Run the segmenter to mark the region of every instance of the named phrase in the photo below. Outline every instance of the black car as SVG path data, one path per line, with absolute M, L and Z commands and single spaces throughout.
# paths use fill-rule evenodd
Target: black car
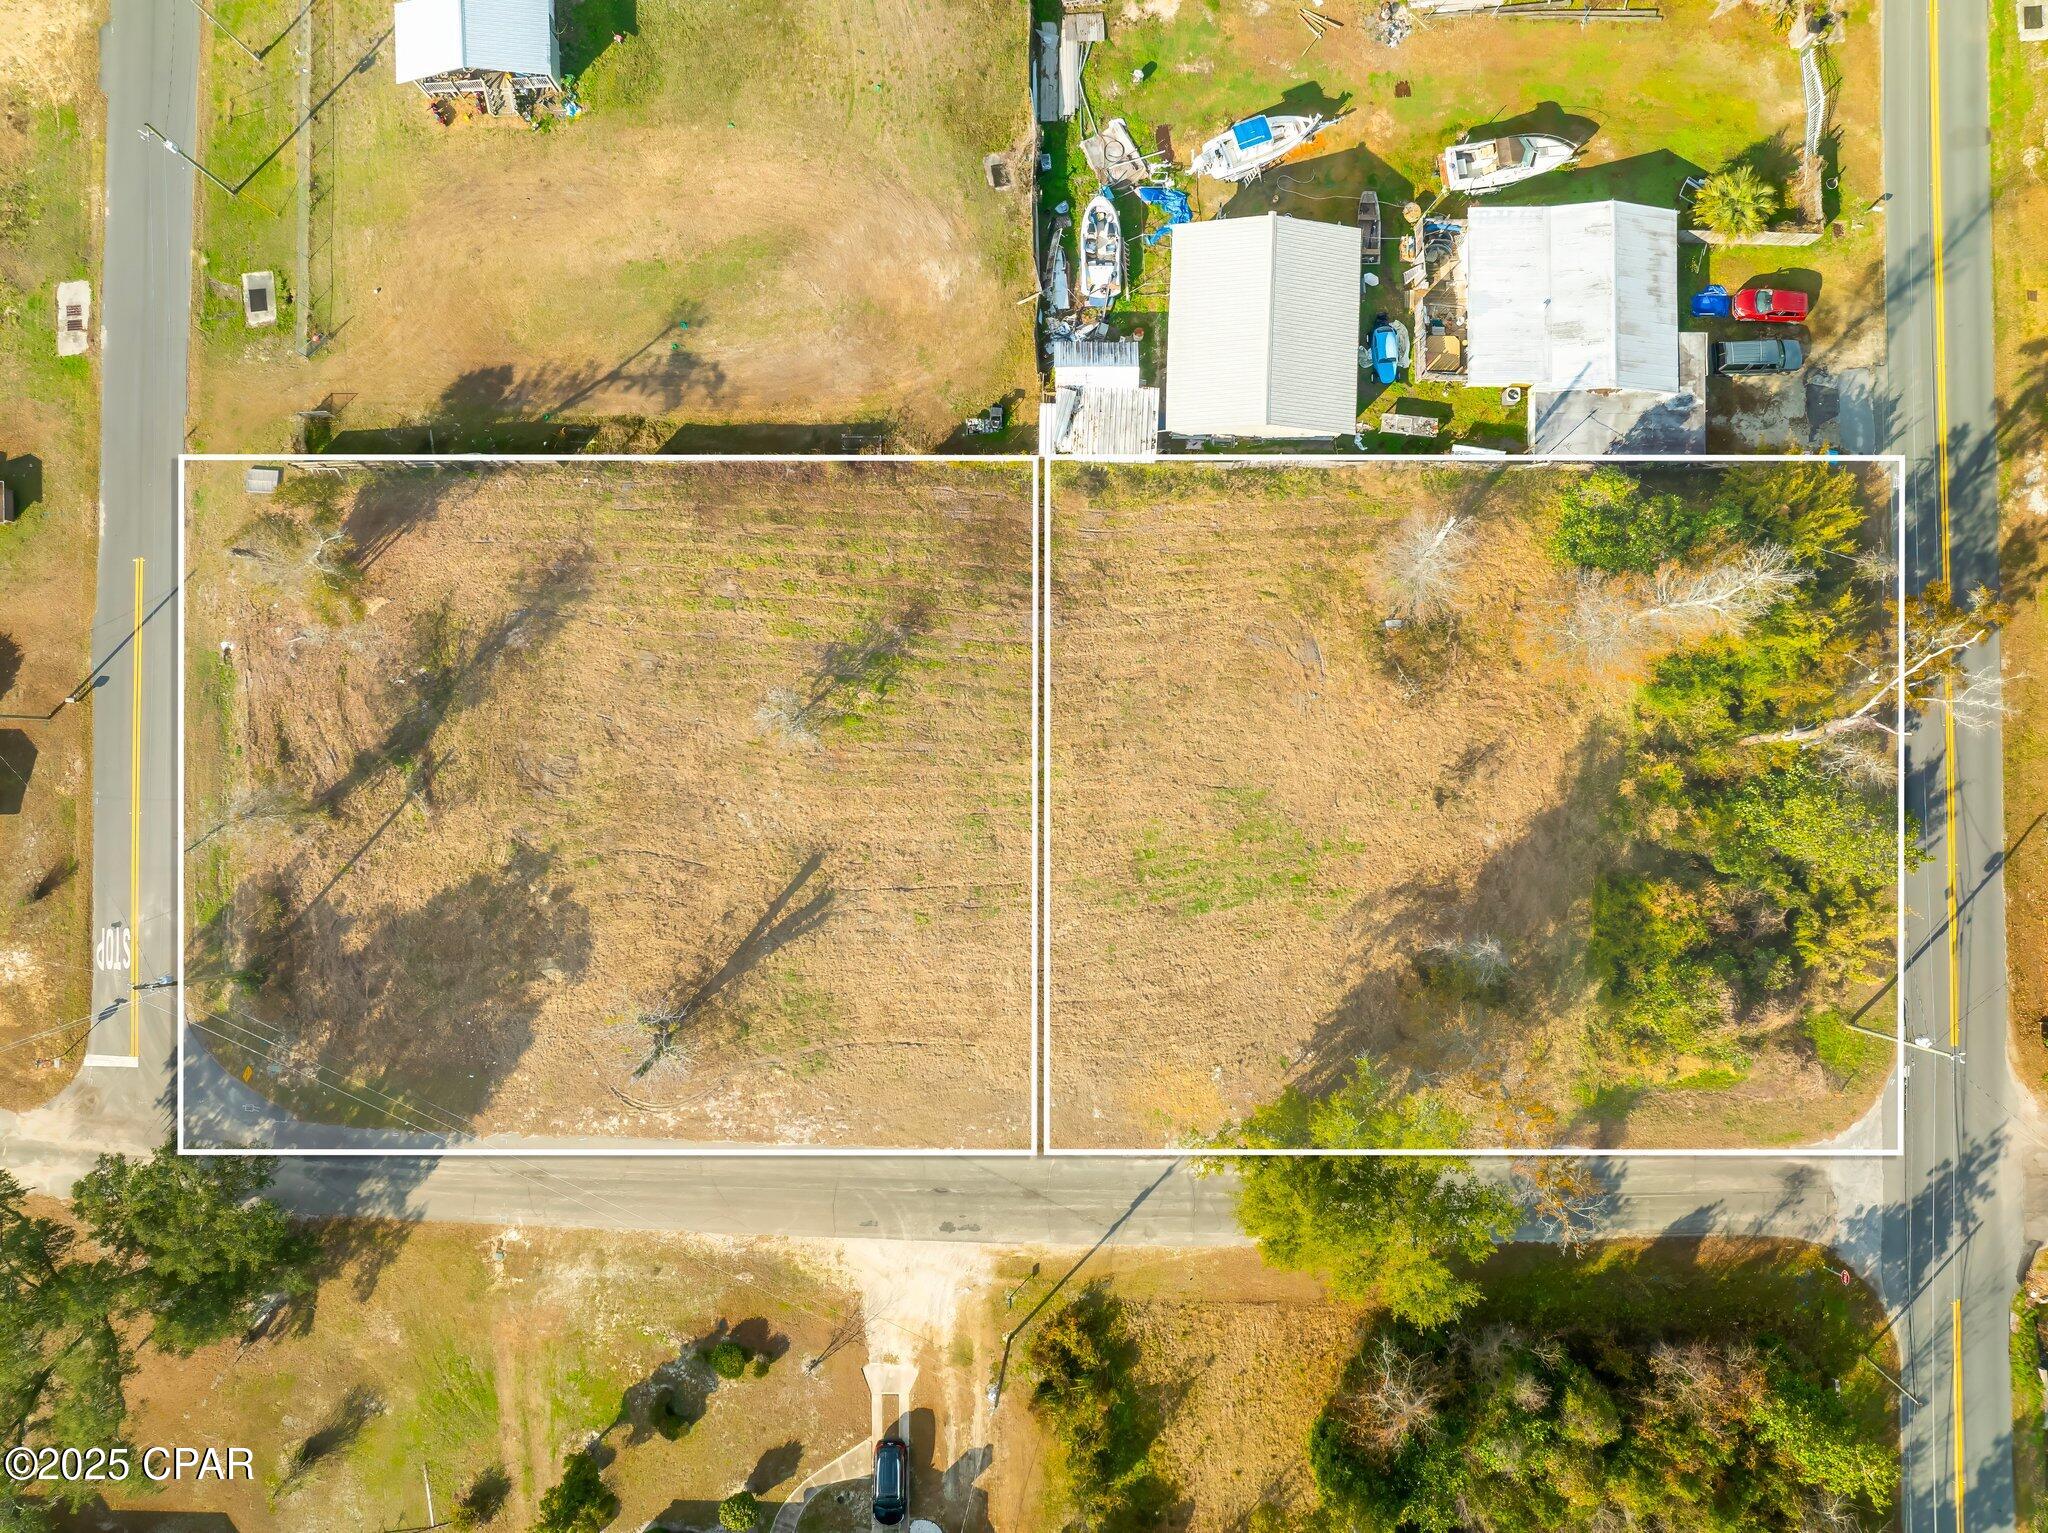
M 908 1456 L 906 1443 L 893 1437 L 881 1440 L 876 1447 L 873 1480 L 872 1513 L 877 1524 L 892 1526 L 902 1522 L 908 1510 Z

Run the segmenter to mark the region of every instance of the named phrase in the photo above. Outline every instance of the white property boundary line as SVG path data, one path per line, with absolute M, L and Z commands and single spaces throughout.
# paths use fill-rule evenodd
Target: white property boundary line
M 1906 897 L 1905 790 L 1905 704 L 1903 687 L 1895 682 L 1898 767 L 1896 814 L 1894 1037 L 1892 1144 L 1878 1147 L 1791 1146 L 1756 1148 L 1606 1148 L 1584 1145 L 1418 1149 L 1327 1150 L 1308 1148 L 1235 1149 L 1214 1152 L 1230 1158 L 1352 1157 L 1507 1159 L 1558 1158 L 1663 1159 L 1667 1158 L 1861 1160 L 1901 1156 L 1904 1145 Z M 1648 454 L 1476 456 L 1461 454 L 1190 454 L 1164 454 L 1151 461 L 1235 469 L 1271 466 L 1298 468 L 1451 464 L 1475 469 L 1628 463 L 1667 468 L 1728 467 L 1779 462 L 1814 462 L 1823 456 L 1811 453 L 1670 455 Z M 1065 1157 L 1150 1159 L 1203 1153 L 1198 1146 L 1112 1147 L 1060 1146 L 1052 1142 L 1051 872 L 1055 806 L 1051 797 L 1052 614 L 1048 595 L 1046 610 L 1046 875 L 1044 879 L 1046 995 L 1043 1096 L 1047 1154 Z M 1891 470 L 1897 591 L 1894 641 L 1903 674 L 1906 488 L 1907 467 L 1904 454 L 1829 454 L 1823 462 L 1883 465 Z M 1046 554 L 1049 567 L 1056 555 L 1051 539 L 1052 465 L 1131 468 L 1129 460 L 1049 459 L 1046 490 Z
M 177 1149 L 182 1154 L 316 1158 L 487 1159 L 665 1158 L 696 1159 L 1002 1159 L 1034 1157 L 1165 1159 L 1200 1152 L 1192 1146 L 1064 1147 L 1052 1143 L 1052 959 L 1051 632 L 1053 468 L 1057 464 L 1088 465 L 1099 460 L 1021 455 L 815 454 L 640 455 L 632 454 L 305 454 L 195 453 L 180 455 L 178 477 L 179 748 L 176 765 L 180 836 L 176 886 L 178 944 Z M 816 464 L 820 463 L 1033 464 L 1032 767 L 1031 994 L 1029 1148 L 923 1148 L 689 1144 L 594 1146 L 523 1144 L 380 1148 L 190 1146 L 185 1138 L 185 919 L 184 801 L 186 465 L 191 462 L 338 466 L 713 463 Z M 1904 1153 L 1905 987 L 1902 966 L 1894 975 L 1893 1143 L 1890 1147 L 1612 1148 L 1586 1145 L 1418 1150 L 1257 1149 L 1222 1152 L 1247 1157 L 1459 1157 L 1477 1159 L 1584 1158 L 1872 1159 Z M 1813 461 L 1814 454 L 1600 455 L 1525 455 L 1496 458 L 1454 454 L 1255 454 L 1179 453 L 1162 455 L 1153 462 L 1201 464 L 1216 468 L 1456 465 L 1471 469 L 1630 462 L 1668 468 Z M 1896 813 L 1898 857 L 1895 939 L 1900 966 L 1905 959 L 1905 704 L 1900 689 L 1895 716 L 1901 762 Z M 1902 594 L 1904 579 L 1906 461 L 1903 454 L 1832 454 L 1829 462 L 1884 465 L 1892 472 L 1895 552 Z M 1894 639 L 1904 657 L 1902 603 Z
M 1041 758 L 1041 713 L 1044 642 L 1040 589 L 1049 572 L 1042 555 L 1040 529 L 1046 471 L 1044 459 L 1028 455 L 806 454 L 650 455 L 642 454 L 317 454 L 181 453 L 177 478 L 177 698 L 178 744 L 175 767 L 179 843 L 175 863 L 177 1016 L 176 1077 L 176 1149 L 179 1154 L 226 1157 L 357 1158 L 432 1160 L 452 1157 L 514 1160 L 607 1158 L 775 1159 L 922 1158 L 1024 1159 L 1043 1153 L 1045 1126 L 1039 1092 L 1028 1090 L 1028 1144 L 1022 1147 L 906 1147 L 707 1144 L 581 1146 L 546 1143 L 454 1144 L 431 1147 L 294 1147 L 199 1145 L 187 1141 L 185 1101 L 187 1035 L 186 974 L 186 789 L 185 780 L 187 537 L 188 532 L 187 465 L 197 463 L 341 467 L 484 465 L 502 467 L 620 463 L 685 470 L 698 465 L 732 463 L 792 465 L 908 463 L 947 466 L 1032 465 L 1030 493 L 1032 608 L 1030 627 L 1032 702 L 1030 733 L 1031 764 L 1030 956 L 1038 952 L 1042 894 L 1038 881 L 1043 809 L 1036 764 Z M 1030 961 L 1027 1083 L 1037 1080 L 1044 986 L 1040 964 Z M 375 1132 L 432 1133 L 417 1129 Z

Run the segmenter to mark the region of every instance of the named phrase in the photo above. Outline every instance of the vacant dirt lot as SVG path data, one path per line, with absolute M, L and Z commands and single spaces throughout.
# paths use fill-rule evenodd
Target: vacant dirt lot
M 395 83 L 387 0 L 315 0 L 311 22 L 317 64 L 303 178 L 289 46 L 256 66 L 223 41 L 212 47 L 208 149 L 226 176 L 256 175 L 250 188 L 276 215 L 221 196 L 202 202 L 201 365 L 194 424 L 205 447 L 229 451 L 285 443 L 296 411 L 335 397 L 343 431 L 435 425 L 439 446 L 509 438 L 508 429 L 631 416 L 643 422 L 635 450 L 656 448 L 683 428 L 724 428 L 728 446 L 777 441 L 836 448 L 845 429 L 930 447 L 987 405 L 1031 384 L 1031 255 L 1023 157 L 1031 142 L 1021 14 L 996 0 L 918 9 L 890 0 L 834 0 L 823 7 L 733 0 L 583 0 L 557 8 L 564 71 L 576 76 L 582 115 L 538 133 L 517 119 L 463 115 L 444 128 L 417 87 Z M 276 269 L 293 305 L 275 330 L 247 331 L 239 315 L 239 272 Z M 302 8 L 281 0 L 238 0 L 238 24 L 259 39 L 281 33 Z M 988 153 L 1014 154 L 1012 190 L 991 191 L 981 168 Z M 312 207 L 302 294 L 294 206 L 304 195 Z
M 324 1233 L 335 1267 L 314 1301 L 255 1346 L 219 1345 L 183 1359 L 149 1354 L 130 1391 L 136 1440 L 253 1449 L 257 1481 L 114 1503 L 162 1511 L 188 1506 L 226 1514 L 241 1533 L 332 1533 L 427 1525 L 427 1484 L 444 1519 L 461 1494 L 493 1470 L 503 1475 L 492 1529 L 533 1527 L 539 1498 L 560 1477 L 563 1457 L 602 1433 L 603 1478 L 623 1503 L 615 1527 L 715 1527 L 717 1501 L 744 1485 L 772 1505 L 868 1431 L 860 1298 L 827 1271 L 776 1246 L 654 1235 L 342 1222 Z M 730 1337 L 769 1363 L 764 1374 L 722 1379 L 703 1358 L 703 1348 Z M 688 1427 L 672 1438 L 662 1428 L 661 1401 L 673 1398 Z M 831 1350 L 814 1372 L 803 1364 Z
M 237 465 L 208 465 L 193 478 L 188 701 L 189 960 L 215 1053 L 259 1087 L 318 1120 L 612 1137 L 839 1145 L 1012 1146 L 1027 1142 L 1030 942 L 1030 467 L 664 464 L 368 471 L 292 478 L 276 501 L 243 495 Z
M 1202 468 L 1164 465 L 1139 470 L 1054 469 L 1052 521 L 1050 1135 L 1054 1145 L 1154 1147 L 1214 1134 L 1289 1083 L 1321 1088 L 1367 1057 L 1398 1079 L 1445 1089 L 1484 1142 L 1783 1143 L 1820 1136 L 1854 1121 L 1876 1089 L 1843 1091 L 1820 1068 L 1791 1018 L 1744 1033 L 1747 1068 L 1701 1057 L 1647 1082 L 1593 1051 L 1586 1028 L 1595 988 L 1583 961 L 1594 875 L 1615 846 L 1610 832 L 1632 676 L 1562 661 L 1552 632 L 1568 588 L 1544 547 L 1536 515 L 1567 469 L 1476 467 Z M 1414 527 L 1457 511 L 1473 539 L 1444 622 L 1417 622 L 1392 580 L 1394 549 Z M 1513 977 L 1505 1009 L 1473 1005 L 1420 982 L 1422 966 L 1440 945 L 1494 942 Z
M 0 49 L 0 370 L 0 479 L 12 491 L 21 519 L 0 529 L 0 920 L 0 1107 L 22 1107 L 51 1096 L 75 1071 L 89 1005 L 89 880 L 79 873 L 90 847 L 90 706 L 49 713 L 89 671 L 97 524 L 97 369 L 94 357 L 59 360 L 54 353 L 55 290 L 59 281 L 93 275 L 98 241 L 97 135 L 103 112 L 96 81 L 98 5 L 39 0 L 10 10 Z

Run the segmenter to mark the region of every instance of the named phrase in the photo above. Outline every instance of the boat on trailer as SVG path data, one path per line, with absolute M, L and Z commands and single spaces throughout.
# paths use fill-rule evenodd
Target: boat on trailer
M 1261 115 L 1236 123 L 1204 144 L 1191 163 L 1193 175 L 1229 182 L 1255 179 L 1264 169 L 1309 143 L 1333 120 L 1316 115 Z
M 1079 228 L 1080 265 L 1078 286 L 1082 303 L 1091 308 L 1107 308 L 1123 290 L 1125 270 L 1125 250 L 1120 219 L 1109 193 L 1105 190 L 1097 192 L 1084 209 Z
M 1441 164 L 1445 187 L 1450 191 L 1480 195 L 1533 177 L 1568 164 L 1578 151 L 1570 141 L 1546 134 L 1523 134 L 1455 144 L 1442 153 Z

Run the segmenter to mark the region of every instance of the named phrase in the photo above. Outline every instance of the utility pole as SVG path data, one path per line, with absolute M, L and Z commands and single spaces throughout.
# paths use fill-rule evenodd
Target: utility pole
M 159 142 L 166 150 L 192 167 L 214 185 L 232 197 L 241 198 L 244 194 L 241 188 L 225 181 L 146 121 L 138 130 L 139 136 Z M 276 216 L 275 212 L 251 193 L 246 198 L 271 216 Z
M 217 29 L 253 60 L 259 64 L 263 62 L 264 54 L 254 49 L 236 35 L 215 12 L 200 0 L 191 0 L 196 10 Z

